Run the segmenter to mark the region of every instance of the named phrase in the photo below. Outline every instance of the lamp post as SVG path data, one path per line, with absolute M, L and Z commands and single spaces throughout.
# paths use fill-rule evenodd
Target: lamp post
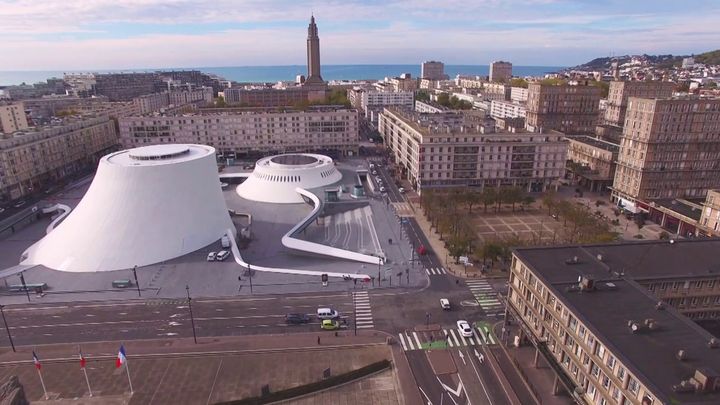
M 8 335 L 9 341 L 11 345 L 13 352 L 17 352 L 16 351 L 14 344 L 4 313 L 4 305 L 0 305 L 0 312 L 2 315 L 4 325 Z
M 141 298 L 141 293 L 140 289 L 137 275 L 136 270 L 137 267 L 136 264 L 133 268 L 133 273 L 137 290 L 139 298 L 140 296 Z
M 29 292 L 29 290 L 26 284 L 23 273 L 20 273 L 20 279 L 24 290 L 25 290 L 28 302 L 31 302 Z
M 426 319 L 426 327 L 429 327 L 430 318 L 430 314 L 428 311 L 425 315 Z
M 247 267 L 248 269 L 248 273 L 250 288 L 250 293 L 253 294 L 252 276 L 252 272 L 250 264 L 249 263 Z
M 189 285 L 186 285 L 186 289 L 188 302 L 189 313 L 190 313 L 192 329 L 193 333 L 194 343 L 197 344 L 197 339 L 195 327 L 194 322 L 193 311 L 192 313 L 191 299 L 189 291 Z

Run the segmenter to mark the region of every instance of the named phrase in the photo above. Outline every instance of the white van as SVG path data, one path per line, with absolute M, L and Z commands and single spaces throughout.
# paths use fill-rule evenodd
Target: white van
M 216 258 L 217 261 L 224 261 L 230 254 L 230 252 L 225 250 L 222 250 L 218 252 Z
M 229 236 L 223 236 L 221 239 L 221 244 L 223 248 L 229 248 L 230 246 L 230 241 L 228 237 Z
M 318 308 L 317 311 L 317 318 L 322 320 L 329 319 L 335 319 L 339 317 L 339 313 L 337 311 L 330 308 Z

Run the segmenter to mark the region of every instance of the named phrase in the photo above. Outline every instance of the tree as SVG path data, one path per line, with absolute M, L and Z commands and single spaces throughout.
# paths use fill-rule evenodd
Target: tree
M 227 105 L 223 96 L 218 96 L 218 97 L 214 99 L 214 101 L 213 106 L 216 108 L 223 108 L 227 107 Z
M 607 98 L 609 93 L 609 84 L 608 82 L 600 81 L 593 81 L 589 84 L 598 87 L 601 89 L 601 94 L 602 98 Z
M 467 204 L 468 208 L 468 213 L 472 214 L 472 209 L 473 205 L 479 203 L 481 198 L 479 193 L 477 191 L 473 190 L 466 190 L 464 196 L 464 202 Z
M 428 93 L 422 89 L 415 94 L 415 99 L 419 101 L 426 101 L 424 102 L 430 101 L 430 97 Z
M 442 93 L 437 96 L 437 103 L 440 105 L 449 107 L 450 103 L 450 97 L 448 93 Z
M 535 203 L 535 198 L 527 195 L 523 197 L 521 202 L 524 210 L 528 209 L 531 204 Z
M 515 203 L 521 203 L 524 197 L 522 188 L 517 187 L 512 187 L 505 189 L 505 193 L 504 197 L 506 203 L 510 203 L 512 206 L 512 211 L 515 212 Z
M 542 202 L 548 210 L 548 215 L 551 215 L 557 208 L 558 201 L 557 200 L 557 196 L 556 192 L 551 190 L 545 193 L 542 198 Z
M 515 87 L 528 88 L 528 83 L 525 79 L 521 78 L 514 78 L 509 81 L 510 86 Z
M 487 212 L 488 206 L 493 204 L 495 203 L 496 195 L 496 190 L 492 188 L 484 188 L 480 195 L 480 201 L 484 206 L 484 210 L 486 214 Z

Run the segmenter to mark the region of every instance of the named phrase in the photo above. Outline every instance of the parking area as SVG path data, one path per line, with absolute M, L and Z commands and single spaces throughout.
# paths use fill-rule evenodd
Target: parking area
M 557 239 L 563 228 L 562 221 L 558 221 L 541 210 L 537 210 L 533 209 L 528 211 L 506 212 L 495 213 L 491 212 L 486 213 L 480 212 L 470 218 L 476 229 L 478 236 L 482 241 L 497 240 L 502 240 L 510 238 L 516 238 L 537 243 L 550 243 Z

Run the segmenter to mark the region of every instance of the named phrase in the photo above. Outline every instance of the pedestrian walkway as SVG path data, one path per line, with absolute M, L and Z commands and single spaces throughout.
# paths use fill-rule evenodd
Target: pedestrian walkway
M 466 282 L 471 292 L 476 299 L 478 303 L 488 317 L 501 317 L 504 313 L 504 305 L 497 297 L 497 293 L 489 283 L 484 279 L 480 279 L 476 280 L 467 280 Z
M 473 327 L 473 337 L 463 337 L 459 330 L 454 328 L 447 328 L 443 329 L 439 332 L 424 331 L 420 332 L 412 331 L 407 331 L 397 334 L 404 351 L 456 348 L 485 345 L 493 345 L 497 344 L 497 340 L 484 325 Z
M 355 321 L 357 329 L 369 329 L 374 328 L 371 305 L 370 304 L 370 297 L 368 291 L 364 290 L 364 291 L 353 292 L 353 300 L 355 315 Z
M 427 275 L 443 275 L 447 274 L 447 273 L 446 269 L 441 267 L 442 268 L 425 268 Z

